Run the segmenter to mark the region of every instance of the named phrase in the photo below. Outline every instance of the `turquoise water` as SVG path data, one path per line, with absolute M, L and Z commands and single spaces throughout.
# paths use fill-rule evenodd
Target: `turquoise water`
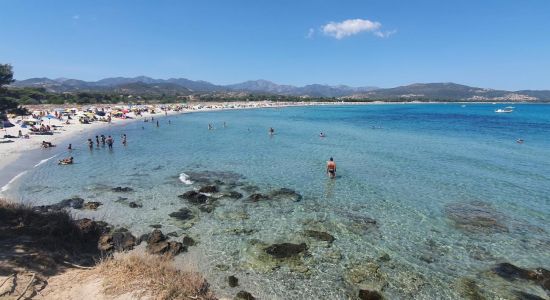
M 104 203 L 97 211 L 73 211 L 74 215 L 91 217 L 129 228 L 136 234 L 149 232 L 151 224 L 161 224 L 163 232 L 187 233 L 200 242 L 187 256 L 197 261 L 219 295 L 233 295 L 242 288 L 265 299 L 347 299 L 360 288 L 377 289 L 389 298 L 444 299 L 464 298 L 472 286 L 464 283 L 474 281 L 485 296 L 508 298 L 519 290 L 544 297 L 545 293 L 540 287 L 521 282 L 506 282 L 487 271 L 497 263 L 508 262 L 527 268 L 550 266 L 550 105 L 517 104 L 513 114 L 495 114 L 496 105 L 401 105 L 325 106 L 196 113 L 160 118 L 160 127 L 139 121 L 97 132 L 112 135 L 117 139 L 114 151 L 101 148 L 88 151 L 83 137 L 72 154 L 77 162 L 70 166 L 58 166 L 55 158 L 31 169 L 9 185 L 3 195 L 35 204 L 50 204 L 74 196 Z M 255 203 L 245 200 L 220 199 L 212 213 L 203 212 L 177 196 L 200 185 L 182 183 L 179 175 L 206 171 L 214 178 L 237 185 L 222 188 L 240 191 L 247 196 L 246 186 L 254 185 L 263 193 L 282 187 L 293 189 L 303 196 L 303 201 L 262 201 Z M 262 250 L 265 245 L 282 242 L 307 243 L 308 255 L 287 261 L 266 260 Z M 197 217 L 183 224 L 167 215 L 183 207 L 190 207 Z M 304 230 L 326 231 L 335 237 L 333 245 L 305 236 Z M 330 155 L 338 163 L 338 177 L 334 180 L 328 179 L 323 171 Z M 488 224 L 469 224 L 469 217 L 479 211 L 491 220 Z M 228 288 L 224 277 L 235 274 L 239 279 L 240 288 Z M 135 190 L 127 194 L 113 193 L 110 188 L 127 185 Z M 122 132 L 128 135 L 128 146 L 123 147 L 120 142 Z M 128 208 L 127 201 L 139 202 L 143 208 Z M 276 128 L 274 137 L 266 134 L 269 127 Z M 214 123 L 215 130 L 207 130 L 208 123 Z M 515 143 L 518 138 L 525 140 L 523 144 Z

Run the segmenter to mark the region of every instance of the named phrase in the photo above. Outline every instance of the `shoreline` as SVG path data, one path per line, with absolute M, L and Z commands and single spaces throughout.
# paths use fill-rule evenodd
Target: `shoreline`
M 156 116 L 161 118 L 173 115 L 180 115 L 189 113 L 222 111 L 231 110 L 259 109 L 293 107 L 324 106 L 382 105 L 392 105 L 443 104 L 472 104 L 505 105 L 511 103 L 465 102 L 385 102 L 381 101 L 365 102 L 280 102 L 265 101 L 261 102 L 211 102 L 187 104 L 185 108 L 179 111 L 169 110 L 166 116 L 163 110 L 157 109 L 161 106 L 178 105 L 183 104 L 158 104 L 155 108 L 159 113 L 152 114 L 148 112 L 136 117 L 133 113 L 129 113 L 130 119 L 113 118 L 111 123 L 95 121 L 89 124 L 82 124 L 74 120 L 72 124 L 66 125 L 56 119 L 44 121 L 51 125 L 60 126 L 61 129 L 55 130 L 52 136 L 33 136 L 29 139 L 18 138 L 12 143 L 0 144 L 0 169 L 3 174 L 0 178 L 0 192 L 5 190 L 10 183 L 24 172 L 30 169 L 29 166 L 33 166 L 45 159 L 38 155 L 29 158 L 29 154 L 40 150 L 42 139 L 60 146 L 59 150 L 49 159 L 58 156 L 61 149 L 65 149 L 65 143 L 85 133 L 96 131 L 102 128 L 121 125 L 143 120 L 147 118 Z M 26 107 L 31 111 L 36 110 L 52 110 L 56 108 L 65 108 L 75 107 L 75 105 L 35 105 Z M 87 105 L 76 106 L 80 109 L 89 107 L 106 108 L 128 105 L 102 104 L 97 106 Z M 2 136 L 6 134 L 16 136 L 20 127 L 15 126 L 3 130 Z M 516 104 L 545 104 L 543 103 L 520 102 L 510 102 Z M 8 119 L 13 123 L 22 117 Z M 23 159 L 23 164 L 17 164 L 18 159 Z

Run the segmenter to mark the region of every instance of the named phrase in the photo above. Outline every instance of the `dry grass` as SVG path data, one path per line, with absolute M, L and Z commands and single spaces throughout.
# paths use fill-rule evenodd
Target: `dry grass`
M 208 284 L 204 278 L 198 273 L 194 272 L 184 272 L 177 269 L 173 266 L 172 260 L 164 257 L 151 255 L 144 253 L 120 253 L 114 257 L 106 259 L 99 264 L 95 271 L 103 278 L 105 293 L 112 296 L 117 296 L 129 293 L 133 293 L 137 296 L 151 297 L 155 299 L 201 299 L 205 300 L 216 299 L 208 289 Z

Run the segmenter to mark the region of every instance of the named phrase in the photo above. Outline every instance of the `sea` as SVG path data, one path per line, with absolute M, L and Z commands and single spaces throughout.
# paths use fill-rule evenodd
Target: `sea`
M 154 225 L 177 241 L 184 235 L 192 237 L 197 243 L 179 256 L 177 262 L 194 268 L 203 273 L 217 295 L 231 297 L 243 289 L 260 299 L 355 299 L 360 289 L 375 290 L 388 299 L 514 299 L 527 295 L 548 299 L 548 291 L 536 282 L 499 276 L 498 264 L 509 263 L 525 269 L 550 268 L 550 104 L 514 104 L 514 113 L 495 113 L 503 104 L 449 104 L 330 105 L 203 112 L 156 117 L 154 122 L 137 121 L 102 128 L 71 140 L 74 150 L 69 152 L 64 145 L 31 153 L 34 160 L 22 173 L 3 187 L 0 196 L 31 205 L 49 205 L 74 196 L 103 203 L 96 211 L 69 209 L 74 216 L 91 218 L 129 229 L 136 236 L 151 232 Z M 177 196 L 213 184 L 219 192 L 207 193 L 208 204 L 196 204 Z M 112 151 L 101 145 L 89 150 L 85 140 L 101 134 L 114 136 L 115 145 Z M 326 173 L 326 162 L 332 157 L 337 165 L 337 177 L 331 180 Z M 226 278 L 232 274 L 239 279 L 239 287 L 229 287 Z M 275 256 L 269 253 L 274 245 L 291 252 Z M 58 159 L 74 156 L 74 165 L 58 165 Z M 191 212 L 183 219 L 169 215 L 186 208 Z M 130 191 L 116 192 L 115 187 L 128 187 Z M 127 146 L 122 145 L 122 133 L 127 135 Z

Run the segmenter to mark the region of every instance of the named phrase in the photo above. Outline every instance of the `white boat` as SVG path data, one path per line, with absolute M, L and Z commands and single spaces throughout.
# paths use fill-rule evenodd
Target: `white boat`
M 506 108 L 497 109 L 496 108 L 495 113 L 512 113 L 514 111 L 513 108 L 514 107 L 504 107 Z

